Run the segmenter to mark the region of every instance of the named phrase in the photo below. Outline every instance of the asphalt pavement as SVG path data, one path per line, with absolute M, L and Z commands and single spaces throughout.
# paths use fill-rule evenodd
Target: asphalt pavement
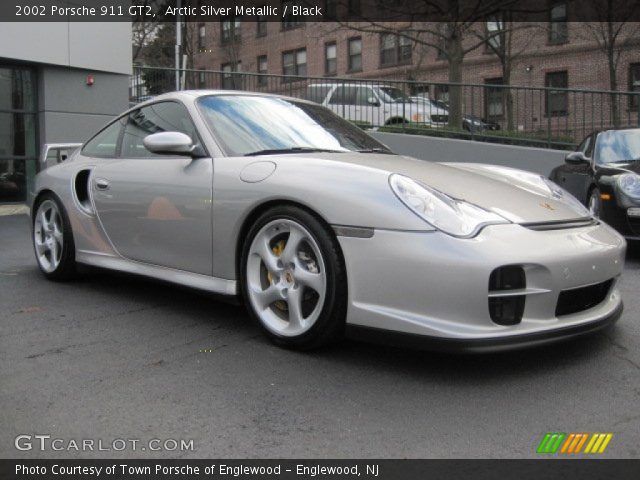
M 0 458 L 112 458 L 116 457 L 239 458 L 469 458 L 536 457 L 535 450 L 545 432 L 613 432 L 604 458 L 638 458 L 640 451 L 640 247 L 630 246 L 622 285 L 625 313 L 613 330 L 567 343 L 520 352 L 466 356 L 413 351 L 349 341 L 324 350 L 303 354 L 278 348 L 263 337 L 242 306 L 229 305 L 204 293 L 138 277 L 90 269 L 73 283 L 50 283 L 39 273 L 32 250 L 26 215 L 0 216 Z M 148 445 L 151 439 L 192 442 L 193 449 L 162 451 L 119 449 L 116 439 L 141 441 L 136 446 Z M 40 450 L 34 435 L 50 435 L 62 450 Z M 72 443 L 91 439 L 112 450 L 75 450 Z

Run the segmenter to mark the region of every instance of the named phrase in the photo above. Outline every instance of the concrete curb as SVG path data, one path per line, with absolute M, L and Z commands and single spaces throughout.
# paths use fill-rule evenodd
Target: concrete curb
M 0 216 L 21 215 L 29 215 L 29 209 L 26 205 L 22 204 L 17 204 L 15 205 L 0 205 Z

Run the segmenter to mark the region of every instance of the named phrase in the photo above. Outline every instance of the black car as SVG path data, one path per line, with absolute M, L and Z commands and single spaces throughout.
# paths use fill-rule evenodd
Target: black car
M 586 137 L 574 152 L 567 155 L 564 164 L 555 168 L 551 173 L 550 179 L 567 190 L 587 206 L 592 214 L 600 218 L 615 228 L 628 239 L 640 240 L 640 128 L 599 130 Z
M 475 115 L 467 114 L 463 114 L 463 128 L 468 131 L 474 131 L 496 130 L 500 130 L 500 124 L 493 122 L 487 120 L 482 118 Z M 447 103 L 440 100 L 431 100 L 431 103 L 440 108 L 447 111 L 449 110 L 449 106 Z

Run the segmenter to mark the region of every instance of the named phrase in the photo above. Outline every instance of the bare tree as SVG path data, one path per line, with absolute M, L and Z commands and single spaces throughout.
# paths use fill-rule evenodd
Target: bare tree
M 503 32 L 492 32 L 479 38 L 471 34 L 478 22 L 482 22 L 514 7 L 519 4 L 519 0 L 420 0 L 412 2 L 384 2 L 382 8 L 388 12 L 387 18 L 399 18 L 402 22 L 384 22 L 366 19 L 364 15 L 356 22 L 346 21 L 340 22 L 347 28 L 363 32 L 383 34 L 392 33 L 408 38 L 413 44 L 432 48 L 439 52 L 440 57 L 447 61 L 448 66 L 449 96 L 449 126 L 458 128 L 462 127 L 462 64 L 466 55 L 495 37 L 499 36 Z M 412 21 L 413 18 L 423 19 L 432 17 L 442 21 L 436 22 Z M 384 18 L 378 9 L 377 18 Z
M 640 44 L 640 23 L 636 22 L 615 21 L 624 18 L 634 18 L 640 10 L 640 4 L 635 0 L 603 0 L 592 5 L 594 22 L 584 22 L 580 24 L 579 32 L 585 38 L 595 41 L 600 49 L 605 55 L 607 60 L 609 83 L 609 90 L 615 92 L 619 89 L 617 73 L 621 53 L 632 44 Z M 613 126 L 620 126 L 620 114 L 619 95 L 611 94 L 611 114 Z

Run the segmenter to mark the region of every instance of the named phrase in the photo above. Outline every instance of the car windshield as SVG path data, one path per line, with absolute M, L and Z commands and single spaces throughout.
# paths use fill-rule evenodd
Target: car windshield
M 397 88 L 393 87 L 377 87 L 375 89 L 378 95 L 384 103 L 412 103 L 411 99 L 403 93 L 403 91 Z
M 346 152 L 351 151 L 372 151 L 384 153 L 391 153 L 386 147 L 349 122 L 339 117 L 323 106 L 281 98 L 252 95 L 212 95 L 201 97 L 198 101 L 199 108 L 214 135 L 228 155 L 233 156 L 320 151 Z
M 598 137 L 596 152 L 596 157 L 599 163 L 619 163 L 640 160 L 640 129 L 634 129 L 630 130 L 614 130 L 602 132 Z

